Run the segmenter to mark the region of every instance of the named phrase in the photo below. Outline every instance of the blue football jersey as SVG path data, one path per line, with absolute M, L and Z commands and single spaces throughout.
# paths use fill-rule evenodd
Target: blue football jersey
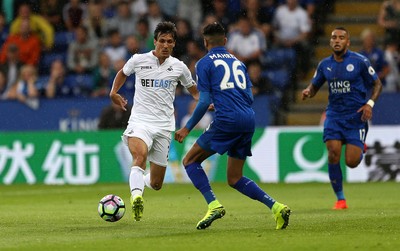
M 326 81 L 329 89 L 329 103 L 326 110 L 326 116 L 333 118 L 350 118 L 357 115 L 357 110 L 365 104 L 368 98 L 367 95 L 373 86 L 373 82 L 379 78 L 367 58 L 358 53 L 349 50 L 345 53 L 343 62 L 338 62 L 334 59 L 333 55 L 322 60 L 319 64 L 312 80 L 312 84 L 317 87 L 321 87 Z
M 248 75 L 247 70 L 243 63 L 239 61 L 236 57 L 228 52 L 225 47 L 215 47 L 208 52 L 196 65 L 196 73 L 198 88 L 199 92 L 209 92 L 215 108 L 215 116 L 214 123 L 217 128 L 229 132 L 254 132 L 255 122 L 254 112 L 251 106 L 253 101 L 253 98 L 251 90 L 252 84 Z

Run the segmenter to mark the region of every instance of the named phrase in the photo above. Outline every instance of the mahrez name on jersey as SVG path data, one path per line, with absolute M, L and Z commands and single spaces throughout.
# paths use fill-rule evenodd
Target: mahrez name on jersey
M 223 58 L 232 58 L 236 59 L 236 57 L 231 54 L 226 53 L 222 54 L 218 53 L 213 54 L 209 55 L 210 59 Z

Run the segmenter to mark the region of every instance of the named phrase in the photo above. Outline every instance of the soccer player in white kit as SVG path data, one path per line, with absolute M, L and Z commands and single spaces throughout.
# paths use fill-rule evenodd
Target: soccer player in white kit
M 198 93 L 196 85 L 187 66 L 181 61 L 171 56 L 176 40 L 176 26 L 170 22 L 160 22 L 154 32 L 154 41 L 155 49 L 147 53 L 134 55 L 129 59 L 121 70 L 116 74 L 110 94 L 112 102 L 119 105 L 124 111 L 128 101 L 117 92 L 125 83 L 127 76 L 136 73 L 135 91 L 131 113 L 128 125 L 122 136 L 123 140 L 128 146 L 133 159 L 129 180 L 131 195 L 132 216 L 136 222 L 142 218 L 144 206 L 143 194 L 144 186 L 157 190 L 161 189 L 163 182 L 168 162 L 168 154 L 172 137 L 172 133 L 175 129 L 175 121 L 173 104 L 178 83 L 182 84 L 197 101 Z M 150 163 L 150 172 L 145 175 L 146 163 L 148 159 Z

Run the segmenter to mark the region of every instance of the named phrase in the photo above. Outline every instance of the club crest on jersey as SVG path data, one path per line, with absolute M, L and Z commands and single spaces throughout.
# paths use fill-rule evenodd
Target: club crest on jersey
M 168 72 L 172 72 L 173 70 L 172 66 L 170 66 L 167 70 Z
M 354 69 L 354 65 L 352 64 L 350 64 L 346 66 L 346 70 L 349 72 L 352 72 Z
M 369 66 L 368 70 L 370 75 L 374 75 L 375 73 L 375 71 L 372 66 Z

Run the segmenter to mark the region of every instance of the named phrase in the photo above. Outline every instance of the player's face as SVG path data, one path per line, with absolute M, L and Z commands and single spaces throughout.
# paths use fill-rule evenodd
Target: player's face
M 330 44 L 330 45 L 332 49 L 335 54 L 343 54 L 346 50 L 350 43 L 349 37 L 347 32 L 343 30 L 334 30 L 331 35 Z
M 158 40 L 154 40 L 155 50 L 155 55 L 160 58 L 162 58 L 164 59 L 169 57 L 172 53 L 173 49 L 175 46 L 175 41 L 172 35 L 168 33 L 159 35 Z

